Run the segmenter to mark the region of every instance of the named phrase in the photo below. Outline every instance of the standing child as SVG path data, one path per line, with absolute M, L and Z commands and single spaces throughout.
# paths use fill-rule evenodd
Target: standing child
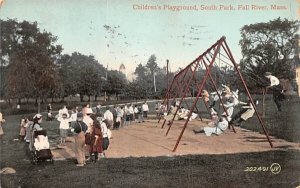
M 103 152 L 102 145 L 103 139 L 100 125 L 99 121 L 95 120 L 93 122 L 92 138 L 92 142 L 90 146 L 90 157 L 94 156 L 95 157 L 95 161 L 99 159 L 98 156 L 99 155 Z
M 47 107 L 47 119 L 45 120 L 49 121 L 52 121 L 52 107 L 50 103 L 49 103 Z
M 20 142 L 24 141 L 25 136 L 26 134 L 26 130 L 27 118 L 23 116 L 22 118 L 21 116 L 20 127 L 19 138 Z
M 125 105 L 124 110 L 125 120 L 124 124 L 125 126 L 129 126 L 130 122 L 130 117 L 129 104 L 127 105 Z
M 107 122 L 107 120 L 103 120 L 101 123 L 101 129 L 103 140 L 102 145 L 103 153 L 99 155 L 101 156 L 99 157 L 105 157 L 105 153 L 104 151 L 108 149 L 109 144 L 108 129 L 106 124 Z
M 138 111 L 138 106 L 137 103 L 134 107 L 134 116 L 135 122 L 138 122 L 138 117 L 139 109 Z
M 33 116 L 31 115 L 29 115 L 27 119 L 26 126 L 25 125 L 26 129 L 26 134 L 24 139 L 26 143 L 30 143 L 31 135 L 31 130 L 33 123 Z
M 120 127 L 123 115 L 123 111 L 120 106 L 118 106 L 116 112 L 117 112 L 116 125 L 116 129 L 119 129 Z
M 2 126 L 5 121 L 5 119 L 4 119 L 2 114 L 0 111 L 0 136 L 2 136 L 4 134 Z
M 60 121 L 60 127 L 59 125 L 60 133 L 60 140 L 61 144 L 65 143 L 65 140 L 67 136 L 67 132 L 69 128 L 70 117 L 69 119 L 68 116 L 68 115 L 64 113 L 63 115 L 62 113 L 62 117 L 58 117 L 57 120 Z
M 129 109 L 130 118 L 130 122 L 133 122 L 134 120 L 134 109 L 132 104 L 130 104 Z
M 146 120 L 148 117 L 149 108 L 147 102 L 146 100 L 142 106 L 143 114 L 143 116 Z
M 143 113 L 141 105 L 140 104 L 137 108 L 138 114 L 138 123 L 144 122 Z

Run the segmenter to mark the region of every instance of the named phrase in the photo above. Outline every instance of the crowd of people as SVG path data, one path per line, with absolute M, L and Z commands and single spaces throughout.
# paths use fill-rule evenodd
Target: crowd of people
M 78 106 L 69 111 L 65 105 L 59 110 L 57 115 L 53 117 L 52 107 L 49 103 L 47 107 L 47 121 L 57 120 L 59 123 L 59 144 L 64 145 L 69 132 L 72 131 L 75 139 L 75 154 L 77 161 L 77 166 L 84 166 L 87 160 L 91 160 L 96 161 L 105 156 L 105 152 L 109 146 L 109 140 L 111 137 L 111 129 L 117 130 L 125 126 L 129 126 L 133 123 L 142 123 L 148 116 L 149 108 L 146 101 L 142 103 L 118 105 L 103 108 L 99 103 L 95 108 L 91 108 L 88 104 L 82 107 L 80 111 Z M 240 124 L 253 116 L 255 111 L 251 101 L 243 102 L 239 100 L 238 90 L 232 91 L 228 85 L 223 85 L 218 91 L 210 93 L 206 90 L 202 91 L 201 96 L 208 107 L 210 111 L 211 121 L 204 127 L 199 130 L 194 130 L 194 134 L 203 133 L 207 136 L 222 134 L 230 125 L 240 126 Z M 34 132 L 42 129 L 41 125 L 43 118 L 41 114 L 37 114 L 33 116 L 22 116 L 20 122 L 19 140 L 28 143 L 31 151 L 35 148 L 49 148 L 48 137 L 43 138 L 42 135 L 38 137 L 34 137 Z M 190 121 L 199 117 L 198 114 L 187 109 L 180 105 L 180 101 L 175 100 L 168 110 L 166 104 L 156 103 L 155 108 L 156 113 L 159 118 L 163 117 L 169 126 L 175 120 L 180 120 L 189 118 Z M 279 86 L 279 80 L 268 72 L 264 75 L 270 80 L 270 85 L 266 88 L 272 88 L 274 101 L 279 111 L 281 111 L 282 90 Z M 3 135 L 2 125 L 5 121 L 0 112 L 0 136 Z M 217 102 L 225 108 L 221 111 L 219 106 L 219 113 L 216 109 Z M 233 110 L 239 105 L 239 110 Z
M 255 111 L 252 105 L 250 99 L 247 103 L 240 101 L 238 96 L 239 90 L 233 91 L 226 85 L 222 85 L 222 88 L 215 92 L 211 93 L 211 100 L 208 100 L 209 98 L 208 92 L 203 92 L 205 100 L 205 102 L 210 103 L 210 107 L 209 105 L 211 120 L 206 127 L 194 131 L 195 134 L 201 133 L 205 133 L 206 136 L 211 136 L 212 134 L 217 135 L 221 134 L 228 129 L 229 125 L 241 126 L 240 124 L 253 116 Z M 224 111 L 219 115 L 216 109 L 216 104 L 219 100 L 219 104 L 223 103 Z M 234 114 L 234 108 L 240 105 L 240 110 Z
M 47 109 L 47 115 L 46 120 L 51 121 L 56 119 L 59 123 L 59 145 L 63 146 L 64 145 L 69 134 L 74 135 L 75 143 L 75 156 L 77 160 L 77 166 L 84 166 L 88 160 L 95 161 L 99 160 L 101 158 L 105 157 L 105 152 L 109 146 L 109 140 L 112 134 L 111 129 L 117 130 L 124 126 L 128 126 L 134 122 L 139 123 L 144 122 L 144 119 L 148 116 L 149 108 L 146 101 L 142 104 L 138 104 L 114 105 L 116 106 L 102 108 L 99 103 L 95 108 L 91 108 L 89 104 L 85 105 L 79 110 L 78 105 L 71 110 L 68 110 L 66 106 L 63 106 L 58 112 L 56 116 L 53 116 L 51 104 L 48 104 Z M 35 149 L 50 147 L 48 137 L 42 138 L 43 134 L 34 138 L 34 132 L 44 129 L 41 126 L 43 118 L 41 114 L 37 114 L 33 116 L 30 115 L 26 117 L 22 115 L 20 122 L 19 140 L 24 141 L 29 144 L 29 150 L 32 151 Z M 1 113 L 1 132 L 2 130 L 2 123 L 4 120 Z

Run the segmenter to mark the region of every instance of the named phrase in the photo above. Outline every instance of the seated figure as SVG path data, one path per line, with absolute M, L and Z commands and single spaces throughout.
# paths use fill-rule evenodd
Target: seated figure
M 200 131 L 193 130 L 195 134 L 201 133 L 205 133 L 206 136 L 211 136 L 213 134 L 219 135 L 223 133 L 228 127 L 228 121 L 226 119 L 226 115 L 222 115 L 222 116 L 218 122 L 214 124 L 214 127 L 211 127 L 207 126 L 202 129 L 198 130 Z
M 255 111 L 253 106 L 250 101 L 249 99 L 248 103 L 241 102 L 239 103 L 243 105 L 241 110 L 236 114 L 233 117 L 229 123 L 230 124 L 235 124 L 236 126 L 240 126 L 240 124 L 244 121 L 245 121 L 250 118 L 253 117 Z
M 37 138 L 35 138 L 34 146 L 37 151 L 44 149 L 49 149 L 50 147 L 48 140 L 48 137 L 43 135 L 38 135 Z

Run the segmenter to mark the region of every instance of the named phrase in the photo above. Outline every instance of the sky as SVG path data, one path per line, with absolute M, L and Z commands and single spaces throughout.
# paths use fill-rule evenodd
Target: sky
M 94 55 L 99 62 L 110 69 L 118 70 L 121 64 L 125 64 L 127 75 L 134 71 L 138 64 L 142 63 L 144 66 L 152 54 L 156 54 L 158 66 L 162 67 L 166 65 L 166 59 L 169 59 L 171 71 L 176 71 L 179 67 L 183 68 L 195 59 L 224 35 L 237 63 L 242 58 L 241 51 L 238 43 L 241 38 L 240 30 L 243 26 L 260 22 L 267 22 L 279 17 L 291 20 L 299 20 L 300 0 L 193 0 L 97 0 L 4 0 L 0 12 L 0 18 L 4 20 L 9 19 L 26 20 L 32 22 L 36 21 L 40 29 L 47 31 L 58 37 L 57 43 L 63 46 L 63 54 L 70 54 L 74 52 L 79 52 L 86 55 Z M 271 8 L 276 5 L 278 9 Z M 181 7 L 183 10 L 177 9 Z

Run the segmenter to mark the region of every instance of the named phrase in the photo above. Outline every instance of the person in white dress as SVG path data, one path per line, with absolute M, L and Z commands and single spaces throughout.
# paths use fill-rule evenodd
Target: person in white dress
M 198 130 L 200 131 L 193 130 L 195 134 L 201 133 L 205 133 L 206 136 L 211 136 L 212 134 L 219 135 L 223 133 L 228 127 L 228 122 L 226 118 L 226 115 L 222 115 L 222 116 L 218 122 L 216 123 L 214 127 L 211 127 L 207 126 L 202 129 Z

